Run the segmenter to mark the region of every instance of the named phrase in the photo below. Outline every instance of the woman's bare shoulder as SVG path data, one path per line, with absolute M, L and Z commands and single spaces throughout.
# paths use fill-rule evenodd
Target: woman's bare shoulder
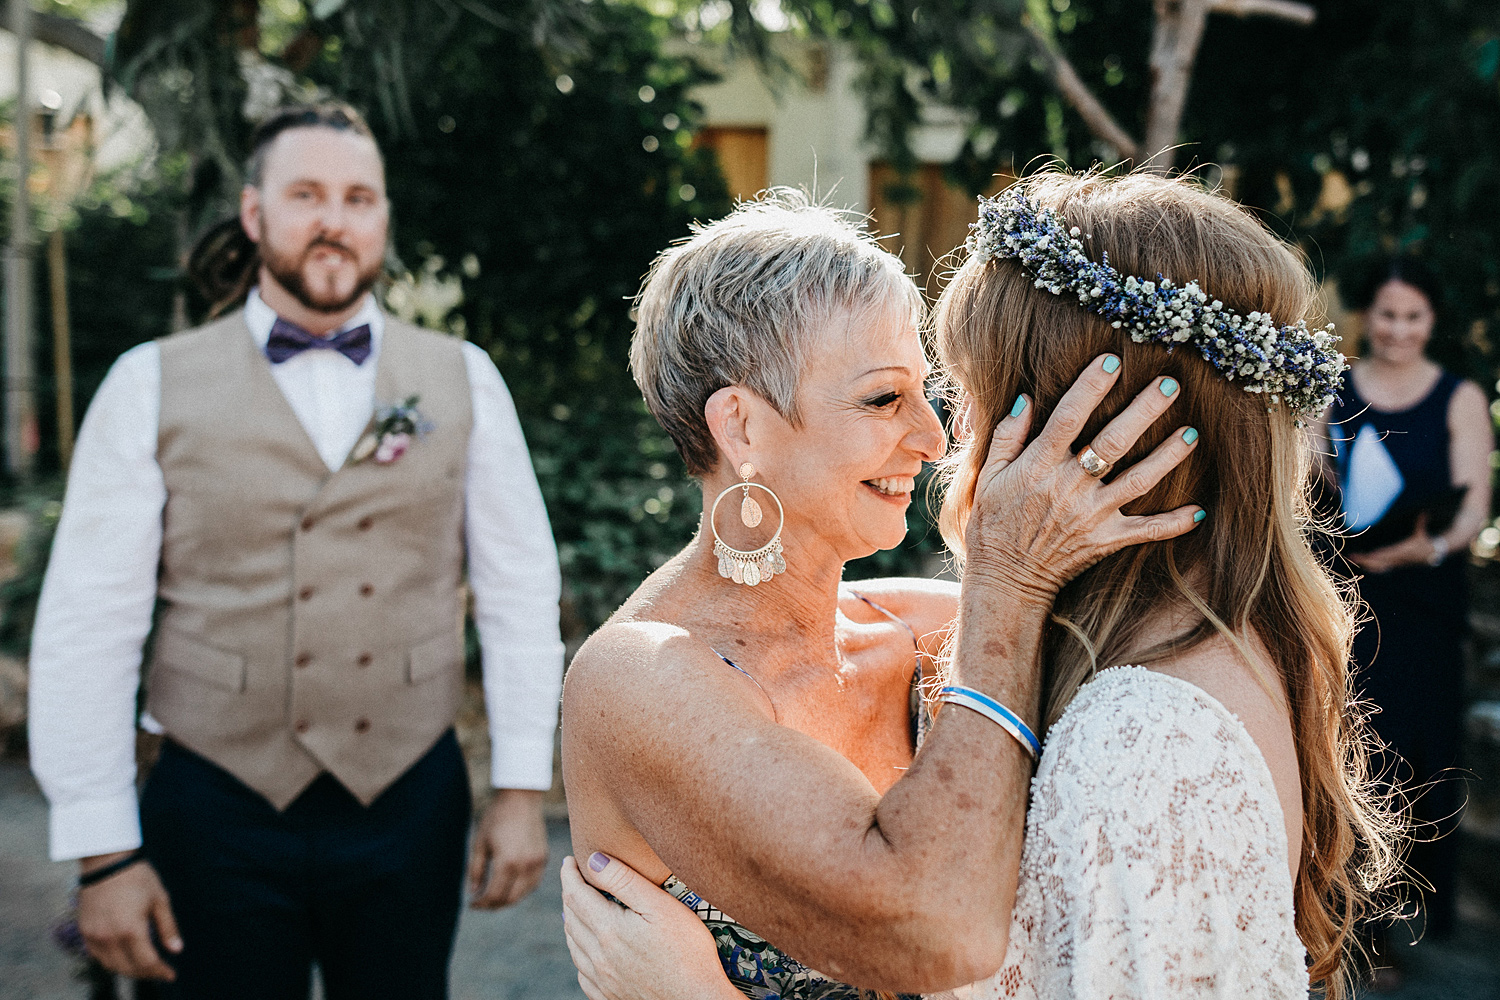
M 583 687 L 605 694 L 615 689 L 633 688 L 657 675 L 676 672 L 696 661 L 712 655 L 707 645 L 695 639 L 687 629 L 672 623 L 637 619 L 613 620 L 596 630 L 583 644 L 573 658 L 568 670 L 564 697 L 581 695 Z
M 611 621 L 594 633 L 577 652 L 566 673 L 563 694 L 564 729 L 569 719 L 584 713 L 621 720 L 639 729 L 649 721 L 709 717 L 724 721 L 742 710 L 748 720 L 772 717 L 766 695 L 752 681 L 729 666 L 712 647 L 679 624 L 637 619 Z
M 1236 704 L 1248 708 L 1262 703 L 1280 708 L 1284 703 L 1284 696 L 1268 651 L 1254 632 L 1240 640 L 1243 646 L 1218 633 L 1211 635 L 1202 642 L 1179 654 L 1149 665 L 1151 669 L 1177 677 L 1199 687 L 1234 712 Z M 1258 674 L 1270 682 L 1271 692 L 1259 683 Z M 1245 657 L 1246 650 L 1255 661 L 1253 665 Z
M 1237 718 L 1259 750 L 1274 781 L 1283 810 L 1293 863 L 1300 855 L 1300 810 L 1301 789 L 1298 760 L 1283 683 L 1271 655 L 1258 636 L 1252 632 L 1237 644 L 1222 635 L 1215 635 L 1173 659 L 1150 665 L 1152 669 L 1176 677 L 1201 689 Z
M 1467 422 L 1488 425 L 1489 419 L 1489 402 L 1482 388 L 1475 382 L 1465 379 L 1457 385 L 1449 401 L 1448 417 L 1450 428 Z

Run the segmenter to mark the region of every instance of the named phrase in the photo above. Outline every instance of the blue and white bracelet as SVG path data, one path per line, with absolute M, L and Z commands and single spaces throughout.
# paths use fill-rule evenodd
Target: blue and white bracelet
M 1041 751 L 1041 744 L 1034 733 L 1019 716 L 994 699 L 977 690 L 961 686 L 949 686 L 939 689 L 937 701 L 956 704 L 969 709 L 985 717 L 1012 735 L 1034 762 L 1038 759 Z

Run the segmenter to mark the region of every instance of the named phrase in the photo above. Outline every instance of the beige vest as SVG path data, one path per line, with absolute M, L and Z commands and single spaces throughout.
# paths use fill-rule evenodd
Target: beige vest
M 462 614 L 463 506 L 471 401 L 461 342 L 387 318 L 379 354 L 375 396 L 377 407 L 420 395 L 419 411 L 434 427 L 390 465 L 367 459 L 330 473 L 274 380 L 240 314 L 161 340 L 161 401 L 158 457 L 167 488 L 159 593 L 163 605 L 148 683 L 148 709 L 171 737 L 232 773 L 282 810 L 325 770 L 367 805 L 423 755 L 453 722 L 463 685 Z

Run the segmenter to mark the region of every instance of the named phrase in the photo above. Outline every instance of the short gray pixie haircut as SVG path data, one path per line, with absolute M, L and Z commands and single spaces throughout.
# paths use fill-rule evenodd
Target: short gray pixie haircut
M 720 456 L 703 414 L 707 399 L 721 388 L 737 384 L 758 393 L 794 426 L 800 422 L 796 391 L 808 345 L 815 333 L 841 314 L 876 315 L 896 310 L 909 313 L 916 328 L 925 310 L 922 295 L 899 258 L 879 246 L 856 213 L 819 205 L 803 191 L 775 187 L 709 225 L 694 224 L 693 235 L 657 256 L 636 299 L 637 326 L 631 346 L 630 367 L 650 411 L 673 440 L 691 475 L 704 475 L 714 470 Z

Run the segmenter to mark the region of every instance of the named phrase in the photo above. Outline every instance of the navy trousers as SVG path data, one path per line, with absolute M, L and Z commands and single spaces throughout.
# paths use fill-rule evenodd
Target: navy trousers
M 142 794 L 141 809 L 145 851 L 168 891 L 184 944 L 182 954 L 170 959 L 179 977 L 163 994 L 181 1000 L 307 1000 L 313 964 L 319 966 L 327 1000 L 441 1000 L 448 996 L 448 968 L 461 900 L 466 840 L 472 809 L 465 765 L 451 729 L 429 752 L 367 808 L 328 774 L 322 775 L 282 813 L 222 768 L 168 740 Z

